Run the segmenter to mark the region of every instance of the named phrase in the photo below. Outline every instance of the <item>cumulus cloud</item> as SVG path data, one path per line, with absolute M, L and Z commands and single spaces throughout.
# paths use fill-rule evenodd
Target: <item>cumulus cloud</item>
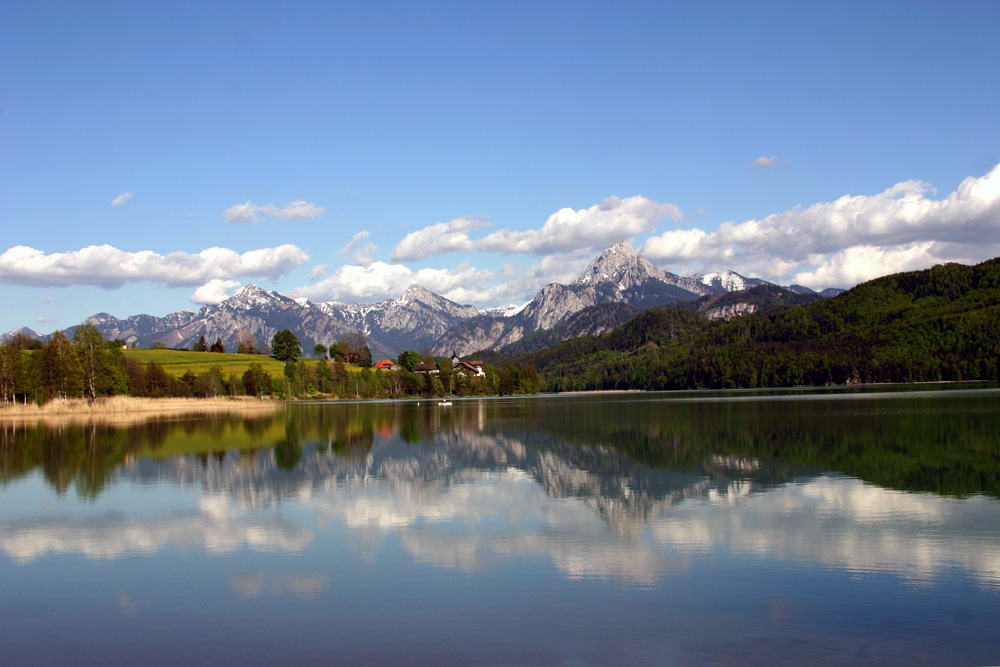
M 129 192 L 124 193 L 120 194 L 113 199 L 110 206 L 120 206 L 126 203 L 129 199 L 133 197 L 133 194 Z
M 482 228 L 487 224 L 482 218 L 468 217 L 459 217 L 447 222 L 437 223 L 411 233 L 402 239 L 393 250 L 391 260 L 396 261 L 418 261 L 432 255 L 454 252 L 469 252 L 475 249 L 475 243 L 469 237 L 468 232 Z
M 534 265 L 526 266 L 519 262 L 507 262 L 497 271 L 478 269 L 468 259 L 453 268 L 425 268 L 414 270 L 404 265 L 378 261 L 363 265 L 343 265 L 317 283 L 293 289 L 290 294 L 316 301 L 340 301 L 365 303 L 398 297 L 409 285 L 418 284 L 459 304 L 474 304 L 481 307 L 528 301 L 544 286 L 553 282 L 568 283 L 575 279 L 593 258 L 592 253 L 584 249 L 568 253 L 546 256 Z
M 577 210 L 566 207 L 552 214 L 540 228 L 518 231 L 507 228 L 496 231 L 476 240 L 469 234 L 490 225 L 484 217 L 461 217 L 429 226 L 408 234 L 394 247 L 391 258 L 395 262 L 419 261 L 434 255 L 453 252 L 469 253 L 475 251 L 530 254 L 543 256 L 585 250 L 603 249 L 618 240 L 629 239 L 652 230 L 662 218 L 680 219 L 684 216 L 676 205 L 656 202 L 641 196 L 633 196 L 628 198 L 610 197 L 591 207 Z
M 355 265 L 343 265 L 323 280 L 313 285 L 297 288 L 291 292 L 295 296 L 308 298 L 314 301 L 345 301 L 371 302 L 400 296 L 410 284 L 418 284 L 436 293 L 461 303 L 471 302 L 468 296 L 486 293 L 495 284 L 495 275 L 492 271 L 476 269 L 470 262 L 466 261 L 451 269 L 426 268 L 415 271 L 403 265 L 377 261 L 365 266 Z
M 175 252 L 163 255 L 150 251 L 128 252 L 109 245 L 89 246 L 76 251 L 49 254 L 27 246 L 14 246 L 0 255 L 0 283 L 25 286 L 55 286 L 88 285 L 114 289 L 127 283 L 150 282 L 167 287 L 205 285 L 214 279 L 223 281 L 241 278 L 275 279 L 306 263 L 309 255 L 295 245 L 285 244 L 280 246 L 239 253 L 230 249 L 213 247 L 194 254 Z
M 812 287 L 847 286 L 888 273 L 927 267 L 944 261 L 977 262 L 1000 254 L 1000 164 L 983 177 L 967 177 L 956 190 L 943 199 L 932 199 L 933 187 L 915 180 L 901 182 L 876 195 L 844 196 L 838 199 L 738 223 L 728 222 L 709 232 L 694 228 L 671 230 L 647 240 L 641 250 L 644 255 L 676 270 L 701 270 L 728 269 L 782 283 L 795 282 Z
M 89 518 L 55 518 L 23 524 L 11 522 L 0 523 L 0 549 L 15 562 L 25 564 L 51 554 L 78 554 L 93 560 L 108 560 L 135 553 L 154 553 L 162 549 L 180 549 L 201 548 L 212 554 L 230 553 L 247 548 L 263 551 L 299 552 L 313 540 L 312 532 L 281 519 L 273 520 L 246 518 L 244 513 L 233 511 L 228 514 L 219 514 L 200 506 L 196 513 L 167 513 L 150 517 L 111 516 Z M 211 502 L 201 499 L 199 506 Z
M 264 205 L 258 205 L 249 200 L 241 204 L 237 204 L 223 211 L 223 218 L 226 222 L 236 224 L 251 223 L 256 224 L 262 216 L 285 220 L 290 219 L 309 219 L 319 217 L 326 209 L 304 200 L 295 200 L 282 207 L 278 207 L 272 204 Z
M 774 168 L 778 163 L 778 156 L 767 157 L 763 156 L 755 159 L 748 163 L 748 166 L 764 168 Z
M 364 240 L 370 236 L 369 231 L 364 230 L 355 234 L 350 242 L 343 247 L 338 253 L 349 257 L 353 263 L 362 266 L 367 266 L 371 264 L 373 260 L 373 256 L 377 246 L 369 241 Z
M 198 287 L 189 299 L 191 302 L 199 304 L 217 304 L 225 300 L 231 296 L 236 288 L 241 285 L 240 281 L 234 280 L 212 279 L 203 285 Z
M 499 230 L 479 241 L 478 245 L 481 249 L 506 253 L 525 253 L 539 255 L 568 252 L 586 248 L 604 248 L 621 239 L 629 239 L 653 229 L 658 221 L 665 217 L 679 220 L 684 216 L 676 205 L 668 203 L 659 203 L 641 196 L 634 196 L 623 199 L 614 197 L 606 198 L 599 204 L 583 209 L 564 208 L 551 215 L 541 228 L 523 231 Z

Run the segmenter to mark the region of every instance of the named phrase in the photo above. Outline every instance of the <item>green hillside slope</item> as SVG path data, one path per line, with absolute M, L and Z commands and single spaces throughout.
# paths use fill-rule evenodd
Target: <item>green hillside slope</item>
M 518 363 L 534 363 L 552 390 L 613 389 L 657 389 L 791 386 L 875 382 L 997 380 L 1000 344 L 1000 258 L 972 266 L 950 264 L 923 271 L 891 275 L 862 284 L 834 298 L 777 312 L 711 323 L 695 313 L 663 310 L 650 311 L 604 336 L 567 341 L 537 353 L 517 356 Z

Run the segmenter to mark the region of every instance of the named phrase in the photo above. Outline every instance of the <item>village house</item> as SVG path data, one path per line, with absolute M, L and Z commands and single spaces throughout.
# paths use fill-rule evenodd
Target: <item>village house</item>
M 398 365 L 391 361 L 390 359 L 386 358 L 374 364 L 373 367 L 377 370 L 397 370 L 399 369 Z
M 485 376 L 484 365 L 483 360 L 462 361 L 454 351 L 451 357 L 453 371 L 457 372 L 461 372 L 468 377 L 480 377 Z
M 439 375 L 439 370 L 438 365 L 434 363 L 421 362 L 414 367 L 414 372 L 421 373 L 428 373 L 432 375 Z

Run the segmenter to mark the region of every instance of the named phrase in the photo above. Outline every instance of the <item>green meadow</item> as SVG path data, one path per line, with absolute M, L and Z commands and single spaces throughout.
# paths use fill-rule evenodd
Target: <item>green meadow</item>
M 189 371 L 196 375 L 200 375 L 214 367 L 220 367 L 223 377 L 233 374 L 241 375 L 254 363 L 258 363 L 273 377 L 279 377 L 284 373 L 285 363 L 268 356 L 244 354 L 203 352 L 165 349 L 128 349 L 123 351 L 126 357 L 134 359 L 144 364 L 155 362 L 177 378 Z M 361 368 L 344 365 L 348 372 L 360 372 Z M 307 364 L 315 364 L 319 361 L 315 359 L 301 358 Z

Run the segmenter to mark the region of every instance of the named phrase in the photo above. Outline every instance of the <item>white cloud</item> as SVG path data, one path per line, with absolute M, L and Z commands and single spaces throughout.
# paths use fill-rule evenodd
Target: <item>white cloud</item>
M 672 267 L 690 267 L 700 270 L 732 269 L 741 273 L 782 283 L 797 282 L 812 287 L 838 286 L 847 287 L 870 278 L 899 271 L 923 268 L 945 261 L 974 262 L 1000 255 L 1000 164 L 984 176 L 966 178 L 955 191 L 943 199 L 931 199 L 932 187 L 919 181 L 904 181 L 876 195 L 844 196 L 839 199 L 739 223 L 726 222 L 710 233 L 697 229 L 672 230 L 648 239 L 640 251 L 650 259 Z
M 547 255 L 585 250 L 604 249 L 617 240 L 629 239 L 652 230 L 662 218 L 682 219 L 683 215 L 675 204 L 654 202 L 640 195 L 626 198 L 610 197 L 589 208 L 576 210 L 566 207 L 552 214 L 540 228 L 518 231 L 507 228 L 496 231 L 480 239 L 471 238 L 470 233 L 489 225 L 483 217 L 462 217 L 428 226 L 407 235 L 393 249 L 392 260 L 402 262 L 419 261 L 435 254 L 477 251 Z
M 256 214 L 257 206 L 248 201 L 244 203 L 235 205 L 225 210 L 223 214 L 223 219 L 227 222 L 236 224 L 241 223 L 255 223 L 257 219 Z
M 638 235 L 652 230 L 660 219 L 667 217 L 677 220 L 683 217 L 679 208 L 673 204 L 656 202 L 641 196 L 634 196 L 623 199 L 616 197 L 606 198 L 599 204 L 583 209 L 564 208 L 551 215 L 541 228 L 523 231 L 499 230 L 479 241 L 478 248 L 506 253 L 526 253 L 540 255 L 568 252 L 581 249 L 605 248 L 620 239 L 631 239 Z
M 374 253 L 377 247 L 373 242 L 362 242 L 371 235 L 368 231 L 364 230 L 355 234 L 350 242 L 343 247 L 338 253 L 349 257 L 353 263 L 362 266 L 367 266 L 372 263 Z
M 418 261 L 432 255 L 454 252 L 469 252 L 475 250 L 475 243 L 468 237 L 468 232 L 481 228 L 487 224 L 483 219 L 472 217 L 459 217 L 447 222 L 437 223 L 408 234 L 394 247 L 391 259 L 395 261 Z
M 201 304 L 217 304 L 229 298 L 233 293 L 234 289 L 241 285 L 240 281 L 234 280 L 212 279 L 203 285 L 198 287 L 189 299 L 191 302 Z
M 41 323 L 53 323 L 57 321 L 55 318 L 40 316 L 36 318 L 36 322 Z
M 110 289 L 134 282 L 153 282 L 168 287 L 202 285 L 213 279 L 230 280 L 241 278 L 275 279 L 306 263 L 309 256 L 297 246 L 286 244 L 279 246 L 240 253 L 226 248 L 212 247 L 195 254 L 177 252 L 161 255 L 151 251 L 127 252 L 109 245 L 91 246 L 75 251 L 49 254 L 27 246 L 14 246 L 0 255 L 0 283 L 27 286 L 51 286 L 92 285 Z
M 126 203 L 129 199 L 133 197 L 133 194 L 129 192 L 124 193 L 120 194 L 113 199 L 110 206 L 120 206 Z
M 366 266 L 352 265 L 343 265 L 323 280 L 313 285 L 292 290 L 291 294 L 298 297 L 303 296 L 315 301 L 374 301 L 390 297 L 399 296 L 406 287 L 413 282 L 414 273 L 408 267 L 376 261 Z
M 295 296 L 308 298 L 314 301 L 356 301 L 364 303 L 398 297 L 410 284 L 418 284 L 438 294 L 461 303 L 469 303 L 467 296 L 485 293 L 495 283 L 495 275 L 491 271 L 475 269 L 470 262 L 466 261 L 451 269 L 426 268 L 415 271 L 403 265 L 377 261 L 365 266 L 343 265 L 324 280 L 313 285 L 297 288 L 290 293 Z
M 260 209 L 264 214 L 281 219 L 310 219 L 318 217 L 325 211 L 325 208 L 303 200 L 296 200 L 280 208 L 270 205 L 264 206 Z
M 316 282 L 324 278 L 326 274 L 326 264 L 322 265 L 316 265 L 311 268 L 310 272 L 309 281 L 312 282 Z
M 319 217 L 326 209 L 304 200 L 297 200 L 280 207 L 270 204 L 261 206 L 249 201 L 235 205 L 223 211 L 223 219 L 227 222 L 237 224 L 258 222 L 258 216 L 266 216 L 279 219 L 309 219 Z
M 772 168 L 778 164 L 778 156 L 767 157 L 763 156 L 755 159 L 748 164 L 749 167 Z
M 150 517 L 99 516 L 87 519 L 76 518 L 56 518 L 24 525 L 10 522 L 0 524 L 0 549 L 15 562 L 25 564 L 50 554 L 78 554 L 93 560 L 106 560 L 137 553 L 154 553 L 162 549 L 180 549 L 201 548 L 212 554 L 232 553 L 241 550 L 299 552 L 313 540 L 312 532 L 281 519 L 262 519 L 252 518 L 234 508 L 227 513 L 213 511 L 212 503 L 229 503 L 229 500 L 204 495 L 199 501 L 199 513 L 165 513 Z

